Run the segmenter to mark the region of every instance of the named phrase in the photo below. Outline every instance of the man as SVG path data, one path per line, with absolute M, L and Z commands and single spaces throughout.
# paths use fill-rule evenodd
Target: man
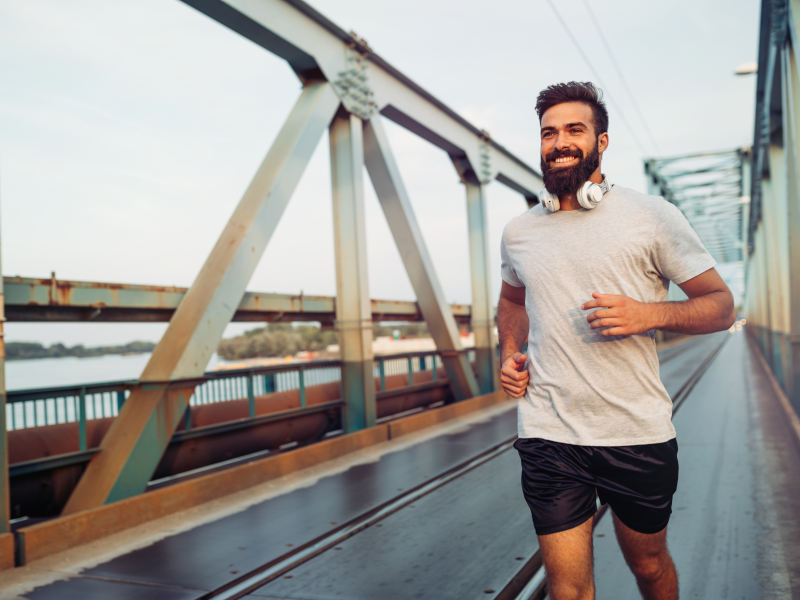
M 548 578 L 550 600 L 589 600 L 594 598 L 592 531 L 597 496 L 611 507 L 618 542 L 645 600 L 675 600 L 678 596 L 677 574 L 666 544 L 666 530 L 678 476 L 677 445 L 671 419 L 672 403 L 660 380 L 655 344 L 655 330 L 702 334 L 728 329 L 736 318 L 732 295 L 714 268 L 716 264 L 678 209 L 666 201 L 616 185 L 605 187 L 600 160 L 609 146 L 608 115 L 599 90 L 593 84 L 572 82 L 548 87 L 539 94 L 536 105 L 541 127 L 541 167 L 546 188 L 541 203 L 507 224 L 502 237 L 502 289 L 497 313 L 502 359 L 501 383 L 508 393 L 519 399 L 519 438 L 515 445 L 521 456 L 523 493 L 530 508 Z M 683 302 L 666 302 L 670 280 L 690 298 Z M 519 352 L 528 338 L 527 357 Z

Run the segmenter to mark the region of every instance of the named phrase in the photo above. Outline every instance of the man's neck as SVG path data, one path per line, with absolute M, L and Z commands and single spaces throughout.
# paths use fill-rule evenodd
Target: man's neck
M 577 193 L 559 196 L 560 211 L 568 211 L 577 210 L 581 208 L 577 198 Z M 600 167 L 590 176 L 589 181 L 599 184 L 603 182 L 603 178 Z

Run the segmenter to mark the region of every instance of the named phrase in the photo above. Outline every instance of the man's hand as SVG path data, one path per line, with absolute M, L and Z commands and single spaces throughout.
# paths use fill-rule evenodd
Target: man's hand
M 660 305 L 639 302 L 627 296 L 593 293 L 593 300 L 587 302 L 581 306 L 581 310 L 588 310 L 593 308 L 604 307 L 591 313 L 587 318 L 592 329 L 607 328 L 599 332 L 604 336 L 629 335 L 639 334 L 658 327 L 657 312 Z
M 504 361 L 501 372 L 501 384 L 504 390 L 510 395 L 515 398 L 521 398 L 526 392 L 529 379 L 529 374 L 526 364 L 527 356 L 517 352 Z

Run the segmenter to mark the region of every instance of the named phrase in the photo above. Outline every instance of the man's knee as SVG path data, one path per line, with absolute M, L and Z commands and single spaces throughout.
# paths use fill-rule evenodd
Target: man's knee
M 551 600 L 594 600 L 595 596 L 593 581 L 583 582 L 577 582 L 573 580 L 561 580 L 548 576 L 547 586 L 548 596 Z
M 639 556 L 628 562 L 631 570 L 637 579 L 652 582 L 658 581 L 671 572 L 674 568 L 672 560 L 667 550 L 655 554 L 650 554 L 643 556 Z

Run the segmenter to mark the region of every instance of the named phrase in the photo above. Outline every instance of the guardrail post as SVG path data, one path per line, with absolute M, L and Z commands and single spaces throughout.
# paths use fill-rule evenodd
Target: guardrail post
M 250 372 L 247 377 L 247 387 L 249 407 L 249 417 L 254 418 L 256 414 L 255 407 L 254 382 L 254 376 L 252 372 Z
M 117 406 L 118 412 L 120 408 L 121 409 L 125 401 L 125 390 L 121 390 L 116 392 L 117 400 Z
M 434 354 L 432 356 L 432 381 L 436 381 L 438 377 L 437 356 L 438 355 Z
M 78 403 L 79 440 L 79 449 L 82 451 L 87 450 L 86 414 L 86 387 L 81 387 L 79 392 Z
M 304 368 L 301 366 L 298 372 L 299 384 L 299 389 L 300 407 L 306 407 L 306 394 L 305 385 Z
M 413 368 L 412 357 L 409 356 L 407 359 L 408 381 L 409 386 L 413 385 Z
M 385 361 L 383 357 L 378 358 L 379 365 L 380 385 L 381 392 L 386 391 L 386 382 L 385 365 Z
M 372 307 L 369 295 L 363 191 L 363 125 L 361 119 L 340 108 L 329 129 L 330 145 L 337 294 L 336 305 L 336 327 L 339 339 L 344 397 L 347 407 L 345 414 L 345 432 L 352 432 L 376 425 L 374 366 L 372 348 Z
M 421 371 L 425 371 L 426 369 L 426 358 L 424 355 L 419 357 L 419 370 Z
M 276 392 L 276 387 L 275 374 L 269 373 L 263 375 L 264 381 L 265 394 L 270 394 Z
M 190 398 L 186 399 L 186 390 L 181 389 L 183 390 L 179 390 L 179 402 L 186 400 L 186 407 L 184 418 L 184 424 L 185 430 L 191 430 L 191 411 Z

